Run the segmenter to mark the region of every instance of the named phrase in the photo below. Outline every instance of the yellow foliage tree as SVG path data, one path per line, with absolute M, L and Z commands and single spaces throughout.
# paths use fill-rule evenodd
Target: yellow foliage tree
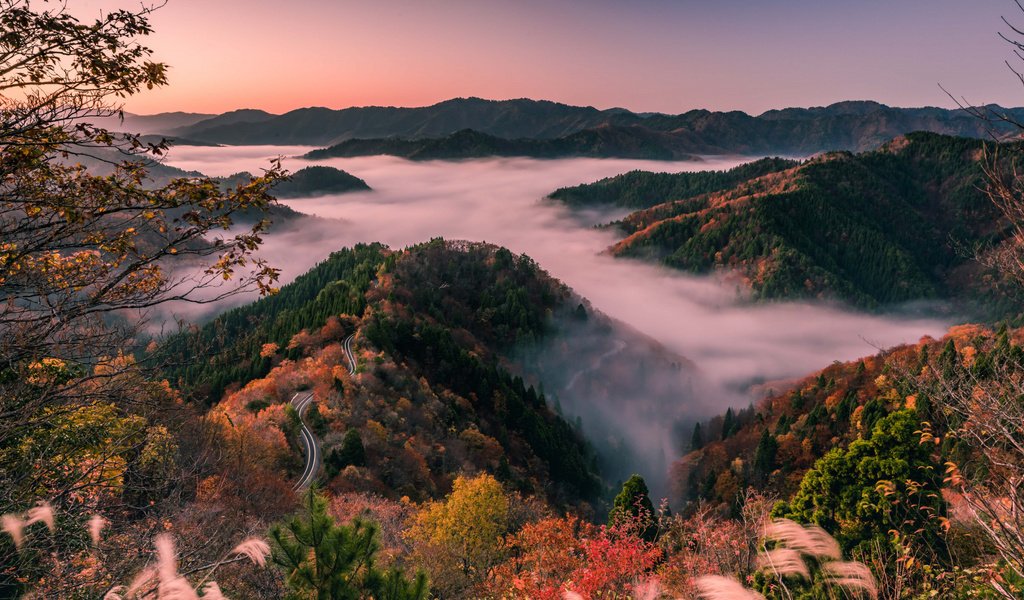
M 414 517 L 412 525 L 406 534 L 413 548 L 414 561 L 428 570 L 434 590 L 444 597 L 457 596 L 483 581 L 492 567 L 500 562 L 503 553 L 502 546 L 503 536 L 509 532 L 509 498 L 499 482 L 489 473 L 470 478 L 460 476 L 454 481 L 452 493 L 442 501 L 426 503 Z

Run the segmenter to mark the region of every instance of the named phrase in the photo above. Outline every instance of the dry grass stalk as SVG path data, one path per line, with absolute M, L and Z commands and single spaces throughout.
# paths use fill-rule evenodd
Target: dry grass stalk
M 694 584 L 698 592 L 698 598 L 705 600 L 764 600 L 764 596 L 746 588 L 736 581 L 727 577 L 715 576 L 703 576 L 695 579 Z
M 820 527 L 812 525 L 804 526 L 787 519 L 775 519 L 767 524 L 765 530 L 765 538 L 775 541 L 784 546 L 821 560 L 841 560 L 841 550 L 837 541 Z
M 758 558 L 758 566 L 759 570 L 771 571 L 780 577 L 791 576 L 798 576 L 806 580 L 810 580 L 810 571 L 800 552 L 790 548 L 781 547 L 762 553 Z
M 878 590 L 875 578 L 868 567 L 859 562 L 836 561 L 825 563 L 821 568 L 826 575 L 828 582 L 832 585 L 843 588 L 855 594 L 865 594 L 873 599 L 878 597 Z
M 265 566 L 271 551 L 269 544 L 261 538 L 253 537 L 247 539 L 242 542 L 232 550 L 232 554 L 248 557 L 253 563 L 261 567 Z
M 93 515 L 90 519 L 87 526 L 93 545 L 98 545 L 100 541 L 102 531 L 109 522 L 103 517 L 99 515 Z

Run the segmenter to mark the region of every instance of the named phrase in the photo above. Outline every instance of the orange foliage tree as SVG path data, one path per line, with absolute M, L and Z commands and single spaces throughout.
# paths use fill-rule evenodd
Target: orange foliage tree
M 483 586 L 483 596 L 496 598 L 519 597 L 541 600 L 561 600 L 565 592 L 572 592 L 586 598 L 629 596 L 638 581 L 651 572 L 662 556 L 661 550 L 654 544 L 643 540 L 641 536 L 644 524 L 635 519 L 625 520 L 613 526 L 596 526 L 572 516 L 545 519 L 526 525 L 517 533 L 506 538 L 505 549 L 511 558 L 494 568 Z

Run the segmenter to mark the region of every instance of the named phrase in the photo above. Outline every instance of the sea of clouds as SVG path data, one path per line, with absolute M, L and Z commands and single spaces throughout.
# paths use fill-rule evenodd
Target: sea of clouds
M 702 162 L 665 162 L 607 159 L 534 160 L 525 158 L 418 162 L 383 156 L 325 160 L 314 163 L 335 166 L 365 180 L 374 191 L 291 200 L 284 203 L 301 212 L 320 217 L 268 235 L 261 253 L 282 270 L 285 283 L 336 250 L 360 242 L 380 241 L 396 249 L 437 237 L 491 242 L 528 255 L 591 302 L 594 308 L 650 337 L 669 350 L 692 361 L 706 384 L 700 398 L 687 399 L 694 418 L 721 413 L 726 405 L 750 401 L 741 392 L 754 383 L 804 376 L 837 360 L 851 360 L 900 343 L 913 342 L 925 335 L 940 336 L 950 322 L 919 309 L 874 316 L 828 304 L 802 303 L 751 304 L 738 297 L 735 285 L 719 277 L 698 277 L 646 263 L 614 258 L 602 253 L 618 239 L 614 231 L 593 226 L 625 215 L 625 211 L 572 211 L 544 197 L 559 187 L 592 181 L 636 169 L 673 172 L 729 168 L 752 159 L 740 157 L 708 157 Z M 272 157 L 283 156 L 285 166 L 293 171 L 312 163 L 295 157 L 309 148 L 253 146 L 247 147 L 176 147 L 170 153 L 168 164 L 220 177 L 241 171 L 259 172 Z M 636 425 L 638 436 L 650 436 L 651 428 L 664 430 L 663 440 L 668 440 L 670 425 L 653 413 Z M 662 452 L 679 452 L 678 444 L 665 450 L 666 441 L 657 443 Z

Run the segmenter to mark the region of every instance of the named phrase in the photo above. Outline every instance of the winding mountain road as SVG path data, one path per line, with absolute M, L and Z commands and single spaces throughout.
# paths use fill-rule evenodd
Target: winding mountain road
M 355 334 L 352 334 L 346 338 L 343 343 L 343 349 L 349 364 L 349 374 L 355 376 L 357 363 L 352 350 L 352 345 Z
M 599 356 L 589 368 L 582 369 L 574 373 L 565 387 L 565 391 L 569 391 L 573 388 L 580 377 L 586 374 L 600 369 L 605 360 L 620 353 L 627 348 L 627 343 L 621 340 L 615 340 L 614 344 L 614 348 Z
M 301 426 L 300 433 L 306 453 L 306 461 L 302 475 L 294 487 L 296 491 L 306 490 L 315 480 L 322 462 L 322 455 L 319 443 L 303 419 L 303 415 L 315 398 L 312 392 L 297 392 L 290 401 L 298 414 Z M 349 374 L 354 376 L 356 369 L 356 362 L 352 348 L 353 339 L 355 334 L 351 334 L 343 341 L 343 349 L 349 365 Z
M 313 482 L 320 463 L 320 448 L 315 437 L 302 419 L 306 410 L 313 400 L 313 392 L 297 392 L 290 401 L 298 414 L 301 426 L 300 433 L 306 452 L 306 463 L 301 477 L 294 487 L 295 490 L 304 490 Z

